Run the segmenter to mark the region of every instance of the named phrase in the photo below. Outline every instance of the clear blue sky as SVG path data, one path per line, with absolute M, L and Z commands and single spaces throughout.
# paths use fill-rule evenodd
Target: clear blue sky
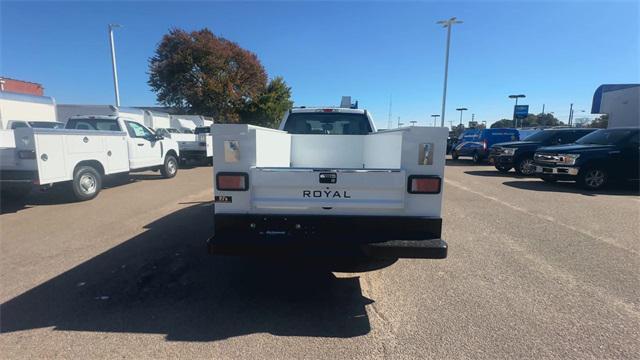
M 295 105 L 337 105 L 341 95 L 351 95 L 373 113 L 380 127 L 387 127 L 389 95 L 393 93 L 393 119 L 416 120 L 425 125 L 429 114 L 440 114 L 444 60 L 445 30 L 434 23 L 455 15 L 465 23 L 453 28 L 447 108 L 447 120 L 459 120 L 455 107 L 463 106 L 471 109 L 465 115 L 465 123 L 474 112 L 477 120 L 493 121 L 511 117 L 512 103 L 506 96 L 513 93 L 525 93 L 531 112 L 540 113 L 543 104 L 565 122 L 570 103 L 589 112 L 594 89 L 602 83 L 640 83 L 639 56 L 639 6 L 637 1 L 617 2 L 384 2 L 314 3 L 274 2 L 242 3 L 210 2 L 173 3 L 169 2 L 6 2 L 0 2 L 0 75 L 42 83 L 47 95 L 55 97 L 58 103 L 113 103 L 113 94 L 109 50 L 106 28 L 108 23 L 120 23 L 125 27 L 117 30 L 116 39 L 122 105 L 154 105 L 155 97 L 146 84 L 148 60 L 164 33 L 172 26 L 190 30 L 206 27 L 256 53 L 271 77 L 282 75 L 292 88 Z

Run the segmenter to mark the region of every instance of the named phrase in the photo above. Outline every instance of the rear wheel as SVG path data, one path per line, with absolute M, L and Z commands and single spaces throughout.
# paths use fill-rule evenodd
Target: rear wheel
M 525 176 L 533 175 L 535 172 L 535 166 L 532 158 L 523 158 L 519 160 L 518 160 L 516 164 L 515 171 L 520 175 L 527 175 Z
M 477 164 L 481 162 L 481 158 L 478 152 L 475 152 L 472 158 L 472 161 L 476 164 Z
M 499 172 L 504 173 L 508 173 L 511 169 L 512 168 L 511 166 L 503 165 L 496 165 L 495 167 Z
M 457 160 L 459 157 L 458 153 L 456 151 L 452 151 L 451 154 L 453 160 Z
M 603 169 L 599 167 L 591 167 L 580 171 L 578 177 L 578 181 L 579 185 L 588 190 L 597 190 L 602 188 L 606 185 L 608 180 L 608 176 L 607 172 Z
M 178 161 L 175 156 L 171 155 L 166 155 L 165 160 L 163 167 L 161 169 L 161 173 L 164 178 L 172 178 L 177 174 L 178 168 Z
M 73 180 L 72 181 L 72 188 L 75 198 L 80 201 L 86 201 L 95 198 L 101 190 L 102 186 L 102 177 L 98 171 L 92 167 L 88 166 L 81 166 L 75 171 Z

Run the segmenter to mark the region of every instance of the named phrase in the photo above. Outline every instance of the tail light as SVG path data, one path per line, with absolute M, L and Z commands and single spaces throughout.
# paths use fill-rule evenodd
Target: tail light
M 486 151 L 488 146 L 486 138 L 484 141 L 483 139 L 483 150 L 484 150 Z
M 436 194 L 440 193 L 441 189 L 441 178 L 437 176 L 425 175 L 411 175 L 408 179 L 408 184 L 407 189 L 408 193 L 413 194 Z
M 248 173 L 230 172 L 221 172 L 216 175 L 216 186 L 217 190 L 222 191 L 246 191 L 248 188 Z

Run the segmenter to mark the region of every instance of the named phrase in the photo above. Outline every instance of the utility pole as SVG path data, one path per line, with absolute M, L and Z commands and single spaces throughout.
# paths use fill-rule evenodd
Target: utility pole
M 451 33 L 451 29 L 452 25 L 456 24 L 460 24 L 463 22 L 455 19 L 457 17 L 453 17 L 447 20 L 438 21 L 437 24 L 441 24 L 445 28 L 447 28 L 447 37 L 445 59 L 444 84 L 442 104 L 441 117 L 441 126 L 444 127 L 445 117 L 446 98 L 447 88 L 448 71 L 449 55 L 450 43 Z
M 476 120 L 474 120 L 475 118 L 475 113 L 472 113 L 472 119 L 471 120 L 472 122 Z
M 570 108 L 568 122 L 569 127 L 573 126 L 572 125 L 573 115 L 573 103 L 571 103 L 570 106 Z
M 542 115 L 546 114 L 545 113 L 545 104 L 543 104 L 542 111 Z
M 113 29 L 121 27 L 121 25 L 117 24 L 109 24 L 108 27 L 109 36 L 111 53 L 112 66 L 113 78 L 114 82 L 115 100 L 115 105 L 119 107 L 120 105 L 120 101 L 117 72 L 116 57 L 115 51 L 114 40 Z

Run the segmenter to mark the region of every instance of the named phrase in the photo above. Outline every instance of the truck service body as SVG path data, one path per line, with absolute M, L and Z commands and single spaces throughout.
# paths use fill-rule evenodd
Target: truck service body
M 10 122 L 20 121 L 25 122 L 57 122 L 55 100 L 51 97 L 20 94 L 2 91 L 0 94 L 0 129 L 10 129 Z
M 65 123 L 70 117 L 79 116 L 108 116 L 123 117 L 141 124 L 146 124 L 145 119 L 145 111 L 141 109 L 125 107 L 118 107 L 111 105 L 87 105 L 65 104 L 58 104 L 56 107 L 58 121 Z
M 352 251 L 383 257 L 446 258 L 447 245 L 441 238 L 442 181 L 444 173 L 447 128 L 411 127 L 377 132 L 368 112 L 360 109 L 338 108 L 305 108 L 290 110 L 285 116 L 278 130 L 243 124 L 213 125 L 214 163 L 214 192 L 215 198 L 214 235 L 209 241 L 209 252 L 216 254 L 239 253 L 285 253 L 307 248 L 317 255 L 325 250 Z
M 0 149 L 0 181 L 4 191 L 10 191 L 16 194 L 26 194 L 33 185 L 48 186 L 59 183 L 69 183 L 77 200 L 88 200 L 100 193 L 103 176 L 148 170 L 160 170 L 166 178 L 174 177 L 177 172 L 178 147 L 175 141 L 158 137 L 141 124 L 132 119 L 112 116 L 81 116 L 68 119 L 65 129 L 21 128 L 13 130 L 14 146 Z

